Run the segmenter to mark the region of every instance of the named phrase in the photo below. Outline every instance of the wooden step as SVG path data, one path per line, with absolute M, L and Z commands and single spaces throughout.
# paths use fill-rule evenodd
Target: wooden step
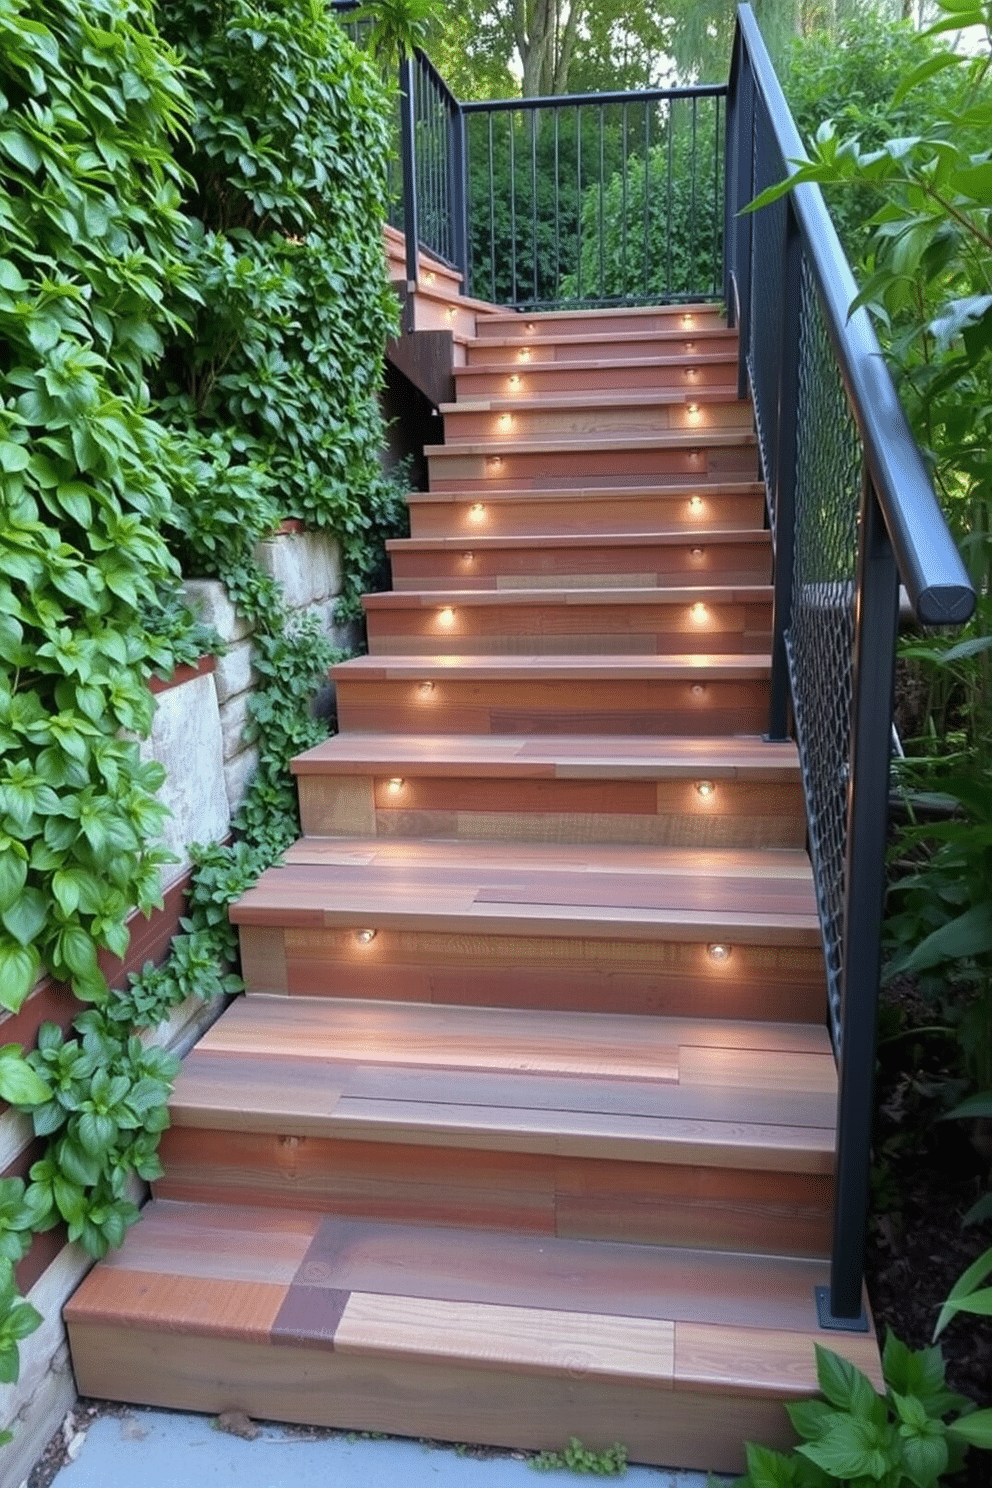
M 628 359 L 639 360 L 652 357 L 681 357 L 692 365 L 702 354 L 737 355 L 738 332 L 719 325 L 688 328 L 676 326 L 656 331 L 638 329 L 631 331 L 585 330 L 580 333 L 549 333 L 529 338 L 518 336 L 496 337 L 491 317 L 479 322 L 477 338 L 468 346 L 468 365 L 528 367 L 532 364 L 544 364 L 602 359 L 618 362 Z M 494 334 L 482 334 L 484 328 Z
M 661 431 L 705 431 L 739 429 L 751 432 L 754 420 L 751 402 L 737 399 L 735 389 L 701 391 L 641 390 L 510 397 L 478 397 L 442 404 L 445 444 L 455 446 L 484 440 L 513 441 L 559 439 L 569 435 L 583 438 L 605 434 L 653 435 Z
M 413 537 L 531 536 L 557 532 L 567 535 L 626 533 L 632 537 L 650 533 L 686 534 L 701 542 L 709 533 L 762 528 L 765 508 L 764 484 L 757 480 L 739 480 L 675 483 L 658 481 L 609 487 L 561 484 L 558 489 L 510 489 L 491 483 L 484 492 L 459 490 L 416 492 L 407 496 Z
M 606 654 L 643 655 L 735 653 L 768 654 L 771 644 L 771 589 L 767 586 L 740 587 L 710 586 L 693 589 L 647 588 L 538 590 L 390 592 L 365 596 L 364 601 L 370 655 L 422 655 L 432 650 L 463 656 L 504 655 Z
M 294 760 L 303 828 L 310 837 L 346 832 L 378 837 L 521 840 L 525 841 L 654 843 L 660 846 L 802 848 L 804 839 L 801 786 L 794 746 L 743 738 L 713 739 L 521 738 L 367 735 L 343 734 L 326 741 Z
M 611 1235 L 647 1243 L 687 1243 L 769 1253 L 822 1254 L 829 1229 L 836 1077 L 832 1053 L 822 1027 L 595 1014 L 562 1015 L 543 1011 L 253 995 L 234 1004 L 186 1060 L 170 1106 L 172 1125 L 163 1153 L 167 1174 L 155 1186 L 159 1197 L 293 1205 L 344 1214 L 375 1212 L 379 1218 L 410 1218 L 412 1193 L 424 1189 L 419 1215 L 432 1223 L 513 1228 L 522 1225 L 530 1232 L 597 1238 L 610 1232 L 605 1202 L 623 1200 L 625 1220 L 614 1217 Z M 489 1197 L 456 1164 L 467 1150 L 489 1175 Z M 365 1179 L 357 1188 L 351 1142 L 361 1146 Z M 705 1168 L 705 1189 L 676 1170 Z
M 231 909 L 241 932 L 243 975 L 252 991 L 522 1007 L 818 1022 L 824 1009 L 824 977 L 808 860 L 802 852 L 678 849 L 651 846 L 331 837 L 303 839 Z
M 791 1439 L 783 1402 L 816 1392 L 814 1287 L 826 1281 L 825 1263 L 606 1242 L 590 1242 L 337 1218 L 306 1211 L 157 1201 L 114 1253 L 93 1270 L 65 1311 L 80 1391 L 145 1404 L 215 1413 L 237 1408 L 254 1417 L 516 1447 L 557 1448 L 572 1434 L 596 1448 L 622 1439 L 632 1460 L 731 1471 L 741 1468 L 745 1438 L 785 1448 Z M 876 1344 L 872 1335 L 837 1334 L 830 1343 L 880 1385 Z
M 506 311 L 494 313 L 479 333 L 480 338 L 499 339 L 514 337 L 540 342 L 568 337 L 633 331 L 663 333 L 677 331 L 687 335 L 702 328 L 726 330 L 726 319 L 721 305 L 715 302 L 701 302 L 683 305 L 661 305 L 634 307 L 581 308 L 567 311 Z
M 470 548 L 464 537 L 398 539 L 387 541 L 394 591 L 462 589 L 600 588 L 726 585 L 758 585 L 770 583 L 771 556 L 770 533 L 760 530 L 698 535 L 679 533 L 629 534 L 544 534 L 510 537 L 473 536 Z
M 543 656 L 439 657 L 431 656 L 358 657 L 330 670 L 336 689 L 339 728 L 375 732 L 479 734 L 591 734 L 720 735 L 761 732 L 767 718 L 769 661 L 761 655 L 580 656 L 562 655 L 551 660 Z
M 702 429 L 687 431 L 675 430 L 649 435 L 591 435 L 577 441 L 545 439 L 426 446 L 431 491 L 485 491 L 577 483 L 584 486 L 623 487 L 650 482 L 680 483 L 690 490 L 699 483 L 754 480 L 757 475 L 757 436 L 745 430 Z
M 561 396 L 580 391 L 619 391 L 650 388 L 690 391 L 721 388 L 736 395 L 738 380 L 738 359 L 735 351 L 716 352 L 704 351 L 689 359 L 684 354 L 632 357 L 614 363 L 605 357 L 595 357 L 587 361 L 541 363 L 532 356 L 527 364 L 487 366 L 483 360 L 456 370 L 454 374 L 458 400 L 491 395 L 509 397 Z

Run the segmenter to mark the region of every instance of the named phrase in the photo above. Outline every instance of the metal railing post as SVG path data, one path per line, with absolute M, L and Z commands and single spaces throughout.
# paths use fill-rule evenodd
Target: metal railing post
M 464 293 L 467 297 L 471 293 L 468 239 L 467 204 L 468 195 L 466 133 L 465 116 L 460 106 L 455 106 L 448 113 L 449 149 L 449 196 L 451 219 L 450 229 L 452 254 L 454 265 L 462 275 Z
M 415 151 L 415 85 L 413 59 L 406 55 L 399 64 L 400 127 L 407 292 L 407 323 L 404 328 L 409 333 L 415 329 L 414 319 L 415 315 L 414 300 L 418 276 L 419 229 L 417 195 L 417 173 Z
M 782 304 L 777 441 L 775 452 L 774 524 L 774 591 L 768 740 L 787 740 L 791 696 L 786 636 L 791 620 L 794 567 L 798 438 L 799 364 L 801 301 L 802 243 L 791 202 L 787 204 L 783 249 Z
M 841 984 L 843 1017 L 840 1053 L 833 1243 L 829 1289 L 816 1289 L 821 1327 L 868 1328 L 862 1307 L 865 1232 L 867 1222 L 881 933 L 883 917 L 891 726 L 898 613 L 898 573 L 891 541 L 869 476 L 864 477 L 861 509 L 852 688 L 852 724 L 848 788 L 848 826 L 845 871 L 844 949 Z
M 734 259 L 738 305 L 738 398 L 746 398 L 748 393 L 747 359 L 751 341 L 751 282 L 753 270 L 754 215 L 740 216 L 741 209 L 754 197 L 754 159 L 755 81 L 742 36 L 738 36 L 740 55 L 738 60 L 736 145 L 737 157 L 735 172 L 736 199 L 733 203 L 733 218 L 730 230 L 735 234 Z

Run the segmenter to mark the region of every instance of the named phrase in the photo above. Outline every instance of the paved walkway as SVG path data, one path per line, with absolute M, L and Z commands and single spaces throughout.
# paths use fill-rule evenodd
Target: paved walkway
M 212 1417 L 131 1407 L 116 1415 L 103 1415 L 90 1425 L 81 1443 L 72 1443 L 78 1454 L 54 1478 L 54 1488 L 396 1488 L 541 1488 L 564 1488 L 591 1480 L 568 1473 L 538 1474 L 522 1454 L 477 1454 L 479 1449 L 450 1447 L 394 1438 L 379 1440 L 264 1423 L 252 1441 L 221 1431 Z M 622 1479 L 625 1488 L 706 1488 L 706 1475 L 631 1466 Z

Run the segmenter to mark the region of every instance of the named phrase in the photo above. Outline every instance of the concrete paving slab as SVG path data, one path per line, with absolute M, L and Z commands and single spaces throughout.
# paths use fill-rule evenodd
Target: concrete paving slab
M 524 1454 L 488 1452 L 396 1438 L 380 1439 L 258 1422 L 258 1436 L 249 1441 L 219 1430 L 213 1417 L 134 1407 L 97 1418 L 86 1430 L 84 1440 L 71 1444 L 76 1458 L 61 1468 L 53 1480 L 54 1488 L 395 1488 L 541 1488 L 564 1488 L 581 1480 L 569 1472 L 537 1473 Z M 620 1480 L 626 1488 L 706 1488 L 707 1475 L 630 1466 Z

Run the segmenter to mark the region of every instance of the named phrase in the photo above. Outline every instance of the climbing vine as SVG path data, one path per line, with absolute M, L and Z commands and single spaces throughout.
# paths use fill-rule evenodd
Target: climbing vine
M 0 0 L 0 507 L 0 1006 L 16 1012 L 43 970 L 66 982 L 88 1006 L 67 1031 L 45 1024 L 35 1050 L 0 1048 L 0 1097 L 27 1112 L 49 1146 L 27 1177 L 0 1180 L 0 1384 L 17 1380 L 19 1343 L 41 1320 L 17 1292 L 13 1272 L 36 1233 L 59 1223 L 94 1256 L 119 1243 L 134 1217 L 133 1178 L 154 1179 L 176 1059 L 139 1037 L 185 999 L 238 990 L 227 907 L 298 830 L 287 759 L 321 735 L 309 701 L 333 654 L 315 620 L 295 618 L 254 558 L 255 544 L 289 514 L 338 535 L 346 568 L 345 605 L 352 605 L 375 561 L 371 536 L 394 519 L 399 493 L 380 472 L 379 353 L 395 316 L 380 253 L 388 127 L 378 77 L 312 0 L 264 3 L 134 0 Z M 235 824 L 240 840 L 198 849 L 188 912 L 165 967 L 146 966 L 124 992 L 110 991 L 97 957 L 126 953 L 128 913 L 160 905 L 161 768 L 138 754 L 153 717 L 147 677 L 195 654 L 201 635 L 181 600 L 180 574 L 220 577 L 253 629 L 258 690 L 251 705 L 261 764 Z

